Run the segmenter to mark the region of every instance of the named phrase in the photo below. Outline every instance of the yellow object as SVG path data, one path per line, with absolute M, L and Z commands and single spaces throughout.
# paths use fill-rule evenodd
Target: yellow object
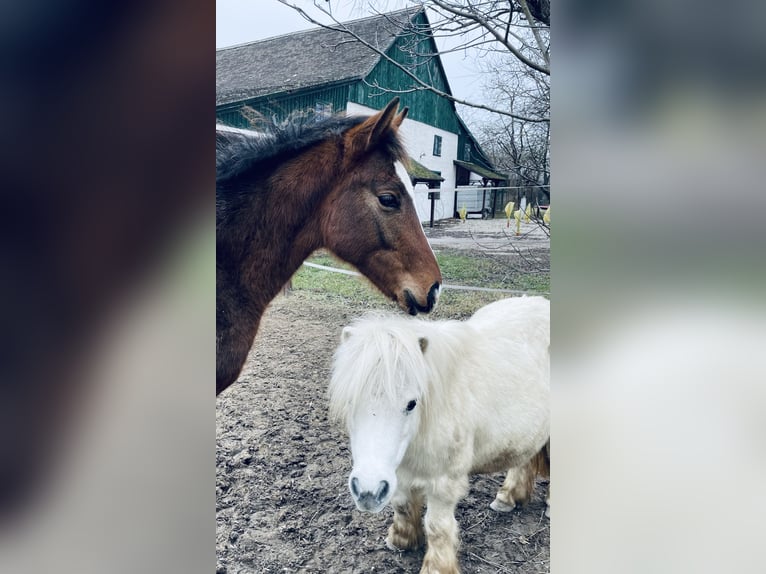
M 504 210 L 507 217 L 507 227 L 510 227 L 510 220 L 512 216 L 514 206 L 514 202 L 509 202 L 505 205 Z
M 522 214 L 521 210 L 516 210 L 514 213 L 514 217 L 516 221 L 516 234 L 517 236 L 521 234 L 520 232 L 521 224 Z
M 467 221 L 466 220 L 467 212 L 467 208 L 463 205 L 458 211 L 460 217 L 463 222 Z
M 526 223 L 530 223 L 531 214 L 532 214 L 531 208 L 531 204 L 527 204 L 526 209 L 524 213 L 524 222 Z
M 550 225 L 550 211 L 551 209 L 550 204 L 543 217 L 543 222 L 546 224 Z

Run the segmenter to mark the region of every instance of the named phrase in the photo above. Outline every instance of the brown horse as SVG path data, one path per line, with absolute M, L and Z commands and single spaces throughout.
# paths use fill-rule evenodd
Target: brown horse
M 323 247 L 354 266 L 383 293 L 411 315 L 432 310 L 438 297 L 441 280 L 440 270 L 416 214 L 410 182 L 402 165 L 408 159 L 397 134 L 408 108 L 397 115 L 398 101 L 395 97 L 382 112 L 370 117 L 336 117 L 317 122 L 290 123 L 271 127 L 262 134 L 217 128 L 217 175 L 216 188 L 217 242 L 217 395 L 236 380 L 250 350 L 265 308 L 310 254 Z

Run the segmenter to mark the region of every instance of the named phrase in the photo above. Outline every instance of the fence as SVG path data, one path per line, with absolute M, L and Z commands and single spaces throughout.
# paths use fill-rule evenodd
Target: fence
M 497 215 L 505 216 L 504 207 L 511 200 L 518 206 L 522 198 L 526 198 L 527 204 L 531 204 L 533 208 L 538 210 L 538 217 L 540 205 L 544 207 L 549 204 L 548 193 L 549 185 L 531 185 L 530 186 L 496 187 L 458 186 L 455 190 L 455 218 L 460 209 L 465 207 L 467 211 L 467 217 L 478 216 L 483 219 L 493 218 Z

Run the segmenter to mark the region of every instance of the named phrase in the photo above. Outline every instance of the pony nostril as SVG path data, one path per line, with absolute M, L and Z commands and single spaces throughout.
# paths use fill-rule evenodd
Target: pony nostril
M 359 496 L 359 492 L 358 479 L 356 478 L 352 478 L 350 486 L 351 486 L 351 490 L 353 495 L 358 498 Z
M 377 493 L 375 497 L 377 501 L 383 500 L 387 495 L 389 491 L 389 483 L 385 480 L 380 482 L 381 483 Z

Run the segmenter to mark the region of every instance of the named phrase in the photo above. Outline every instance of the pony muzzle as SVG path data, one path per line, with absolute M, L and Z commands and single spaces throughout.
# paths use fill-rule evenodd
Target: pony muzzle
M 380 512 L 386 505 L 393 494 L 393 490 L 389 481 L 385 480 L 381 480 L 374 487 L 374 491 L 363 486 L 357 477 L 352 476 L 349 481 L 349 488 L 356 505 L 359 511 L 375 513 Z
M 440 282 L 435 282 L 430 288 L 425 299 L 424 304 L 419 301 L 413 294 L 411 290 L 407 289 L 404 290 L 404 297 L 403 306 L 409 314 L 415 316 L 420 312 L 423 313 L 428 313 L 432 311 L 438 300 L 440 292 Z

